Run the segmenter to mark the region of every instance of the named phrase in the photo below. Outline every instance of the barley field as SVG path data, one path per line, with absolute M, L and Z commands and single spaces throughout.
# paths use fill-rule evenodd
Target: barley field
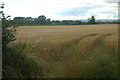
M 35 72 L 34 71 L 36 77 L 39 78 L 43 77 L 44 78 L 109 78 L 107 77 L 113 78 L 117 78 L 118 76 L 118 52 L 117 54 L 118 48 L 118 24 L 99 24 L 95 25 L 79 25 L 59 26 L 19 26 L 17 29 L 17 35 L 16 33 L 17 40 L 10 44 L 15 44 L 22 43 L 22 44 L 26 43 L 24 51 L 27 56 L 28 57 L 36 61 L 41 67 L 41 73 Z M 19 45 L 18 48 L 20 47 Z
M 118 31 L 118 24 L 99 24 L 97 25 L 79 25 L 63 26 L 21 26 L 18 28 L 17 29 L 17 40 L 15 41 L 20 42 L 34 42 L 32 43 L 39 42 L 46 42 L 50 41 L 49 42 L 51 41 L 60 42 L 58 41 L 63 42 L 64 40 L 68 40 L 82 37 L 82 36 L 95 34 L 99 35 L 103 35 L 112 34 L 112 37 L 110 38 L 115 39 L 117 37 Z

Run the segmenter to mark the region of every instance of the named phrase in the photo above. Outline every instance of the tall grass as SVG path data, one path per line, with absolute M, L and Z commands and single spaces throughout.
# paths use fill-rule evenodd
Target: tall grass
M 74 55 L 70 58 L 72 58 L 75 60 L 70 59 L 72 60 L 68 60 L 67 64 L 64 65 L 63 68 L 64 69 L 62 75 L 59 77 L 72 78 L 117 78 L 118 76 L 118 56 L 117 56 L 118 54 L 113 47 L 109 46 L 100 38 L 101 39 L 96 40 L 96 44 L 92 50 L 85 52 L 87 53 L 82 53 L 79 51 L 77 52 L 80 52 L 76 54 L 78 55 Z M 80 54 L 85 54 L 81 56 Z
M 90 37 L 90 39 L 88 38 L 88 43 L 85 42 L 84 41 L 84 40 L 85 39 L 90 36 L 91 35 L 80 38 L 69 40 L 65 42 L 59 43 L 49 42 L 41 45 L 41 43 L 38 44 L 34 47 L 32 47 L 32 45 L 25 47 L 26 45 L 17 44 L 13 46 L 12 45 L 8 52 L 8 53 L 3 55 L 3 77 L 10 77 L 29 78 L 73 78 L 117 78 L 118 76 L 118 54 L 117 50 L 113 47 L 105 43 L 103 38 L 101 37 L 97 37 L 93 40 L 91 39 L 94 39 Z M 86 45 L 82 45 L 83 43 L 85 44 Z M 89 42 L 90 44 L 88 45 Z

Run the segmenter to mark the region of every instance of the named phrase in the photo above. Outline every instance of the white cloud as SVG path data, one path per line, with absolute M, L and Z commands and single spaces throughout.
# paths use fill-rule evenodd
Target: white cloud
M 92 9 L 88 11 L 88 14 L 95 14 L 96 16 L 96 18 L 101 19 L 105 18 L 103 19 L 109 19 L 118 18 L 115 16 L 118 16 L 118 7 L 113 7 L 117 5 L 115 4 L 110 4 L 106 3 L 103 5 L 107 5 L 105 7 Z
M 107 4 L 108 0 L 7 0 L 3 0 L 1 1 L 0 2 L 1 3 L 3 1 L 5 2 L 5 8 L 4 10 L 6 14 L 7 12 L 7 15 L 11 15 L 12 17 L 12 18 L 17 16 L 21 16 L 25 17 L 29 16 L 33 17 L 37 17 L 41 15 L 45 15 L 47 18 L 56 19 L 54 20 L 61 19 L 59 20 L 66 19 L 86 19 L 92 15 L 95 15 L 97 19 L 102 18 L 115 18 L 116 15 L 117 17 L 118 8 L 114 6 L 117 6 L 117 3 L 111 3 L 113 4 L 108 3 Z M 78 9 L 79 11 L 79 8 L 82 9 L 81 7 L 88 7 L 87 11 L 84 16 L 80 14 L 76 16 L 72 15 L 64 16 L 56 13 L 59 13 L 64 10 L 68 11 L 74 9 Z M 94 8 L 89 9 L 89 7 L 90 7 L 93 6 Z M 103 6 L 105 7 L 100 7 L 100 5 Z M 115 0 L 115 2 L 117 1 L 119 0 Z M 97 6 L 98 4 L 98 8 Z M 72 13 L 74 13 L 73 11 Z

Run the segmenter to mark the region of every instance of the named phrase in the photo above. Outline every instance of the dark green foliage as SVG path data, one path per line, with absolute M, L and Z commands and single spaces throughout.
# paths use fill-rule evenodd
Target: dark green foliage
M 39 25 L 75 25 L 88 24 L 95 24 L 95 22 L 96 24 L 95 19 L 93 15 L 92 18 L 89 19 L 88 23 L 84 22 L 82 22 L 79 20 L 74 20 L 76 21 L 72 20 L 60 20 L 62 21 L 58 20 L 53 20 L 52 22 L 50 18 L 47 19 L 44 15 L 39 16 L 38 18 L 26 17 L 27 18 L 23 17 L 16 17 L 11 21 L 13 26 L 26 26 Z
M 47 21 L 45 16 L 43 15 L 40 16 L 36 19 L 35 20 L 36 25 L 37 24 L 42 24 L 40 25 L 46 24 Z
M 32 25 L 34 20 L 32 17 L 25 17 L 27 18 L 23 17 L 15 17 L 13 21 L 12 19 L 12 25 L 15 26 L 19 26 L 28 25 Z
M 79 25 L 84 23 L 78 20 L 76 20 L 72 23 L 75 25 Z
M 52 23 L 56 25 L 80 25 L 84 23 L 79 20 L 74 20 L 76 21 L 70 20 L 64 20 L 60 21 L 58 20 L 54 21 L 53 19 Z
M 10 16 L 5 17 L 5 15 L 2 10 L 2 14 L 1 12 L 2 16 L 2 19 L 1 17 L 2 23 L 2 48 L 3 54 L 4 52 L 7 48 L 7 44 L 10 43 L 10 42 L 15 40 L 16 38 L 15 37 L 15 33 L 16 31 L 14 27 L 12 29 L 11 26 L 10 22 L 11 22 L 9 19 Z M 0 5 L 3 6 L 4 6 L 4 4 Z M 2 6 L 2 8 L 3 8 L 3 7 Z
M 7 53 L 2 56 L 3 58 L 3 70 L 6 72 L 3 72 L 3 77 L 6 78 L 13 78 L 17 77 L 16 75 L 18 74 L 14 71 L 16 71 L 21 75 L 19 78 L 21 77 L 26 78 L 33 78 L 31 77 L 35 78 L 38 77 L 42 77 L 40 64 L 36 62 L 31 58 L 28 58 L 27 56 L 27 52 L 26 54 L 23 48 L 23 44 L 18 44 L 14 45 L 11 49 L 10 47 L 8 52 L 8 50 L 4 52 L 6 52 Z M 10 68 L 15 70 L 13 70 L 13 71 L 9 72 L 10 70 L 5 68 L 8 66 L 12 67 Z M 8 76 L 12 74 L 15 74 L 11 76 Z
M 39 16 L 38 18 L 26 17 L 27 18 L 23 17 L 15 17 L 13 21 L 12 19 L 12 25 L 15 26 L 28 26 L 37 25 L 41 25 L 52 24 L 51 21 L 51 19 L 50 18 L 46 19 L 47 18 L 43 15 Z
M 83 25 L 92 24 L 116 24 L 120 22 L 97 22 L 95 21 L 95 17 L 93 16 L 87 20 L 89 21 L 87 22 L 83 22 L 79 20 L 60 20 L 62 21 L 58 20 L 53 20 L 52 22 L 50 18 L 47 19 L 44 15 L 40 15 L 38 18 L 26 17 L 16 17 L 11 21 L 13 26 L 26 26 L 41 25 L 81 25 L 85 24 Z
M 53 20 L 52 23 L 54 25 L 60 25 L 62 23 L 58 20 L 55 20 L 57 21 Z
M 95 21 L 95 17 L 93 15 L 92 17 L 88 19 L 88 21 L 89 19 L 88 24 L 95 24 L 96 22 Z
M 73 21 L 71 20 L 63 20 L 61 23 L 64 25 L 69 25 L 73 24 Z

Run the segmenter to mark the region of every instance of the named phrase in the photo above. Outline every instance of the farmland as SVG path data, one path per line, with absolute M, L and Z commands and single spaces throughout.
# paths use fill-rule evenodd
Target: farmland
M 17 31 L 17 35 L 16 33 L 17 40 L 14 41 L 9 44 L 13 45 L 19 44 L 17 47 L 21 50 L 20 45 L 26 43 L 23 52 L 28 55 L 26 56 L 31 59 L 32 59 L 40 65 L 41 69 L 41 73 L 36 70 L 35 70 L 34 74 L 36 74 L 35 77 L 40 78 L 40 77 L 49 78 L 104 78 L 109 77 L 114 78 L 118 77 L 118 55 L 117 57 L 118 53 L 117 54 L 118 48 L 118 24 L 98 24 L 96 25 L 79 25 L 59 26 L 20 26 L 16 29 Z M 10 46 L 13 47 L 15 46 Z
M 43 42 L 48 42 L 49 39 L 49 43 L 51 41 L 55 41 L 55 42 L 59 41 L 63 42 L 65 40 L 71 40 L 71 38 L 73 39 L 82 37 L 83 36 L 93 34 L 102 35 L 107 34 L 111 34 L 115 35 L 116 34 L 117 36 L 118 30 L 118 25 L 116 24 L 100 24 L 96 25 L 78 25 L 74 26 L 76 25 L 66 26 L 21 26 L 18 28 L 17 29 L 17 38 L 16 42 L 40 42 L 38 41 L 42 42 L 45 41 Z

